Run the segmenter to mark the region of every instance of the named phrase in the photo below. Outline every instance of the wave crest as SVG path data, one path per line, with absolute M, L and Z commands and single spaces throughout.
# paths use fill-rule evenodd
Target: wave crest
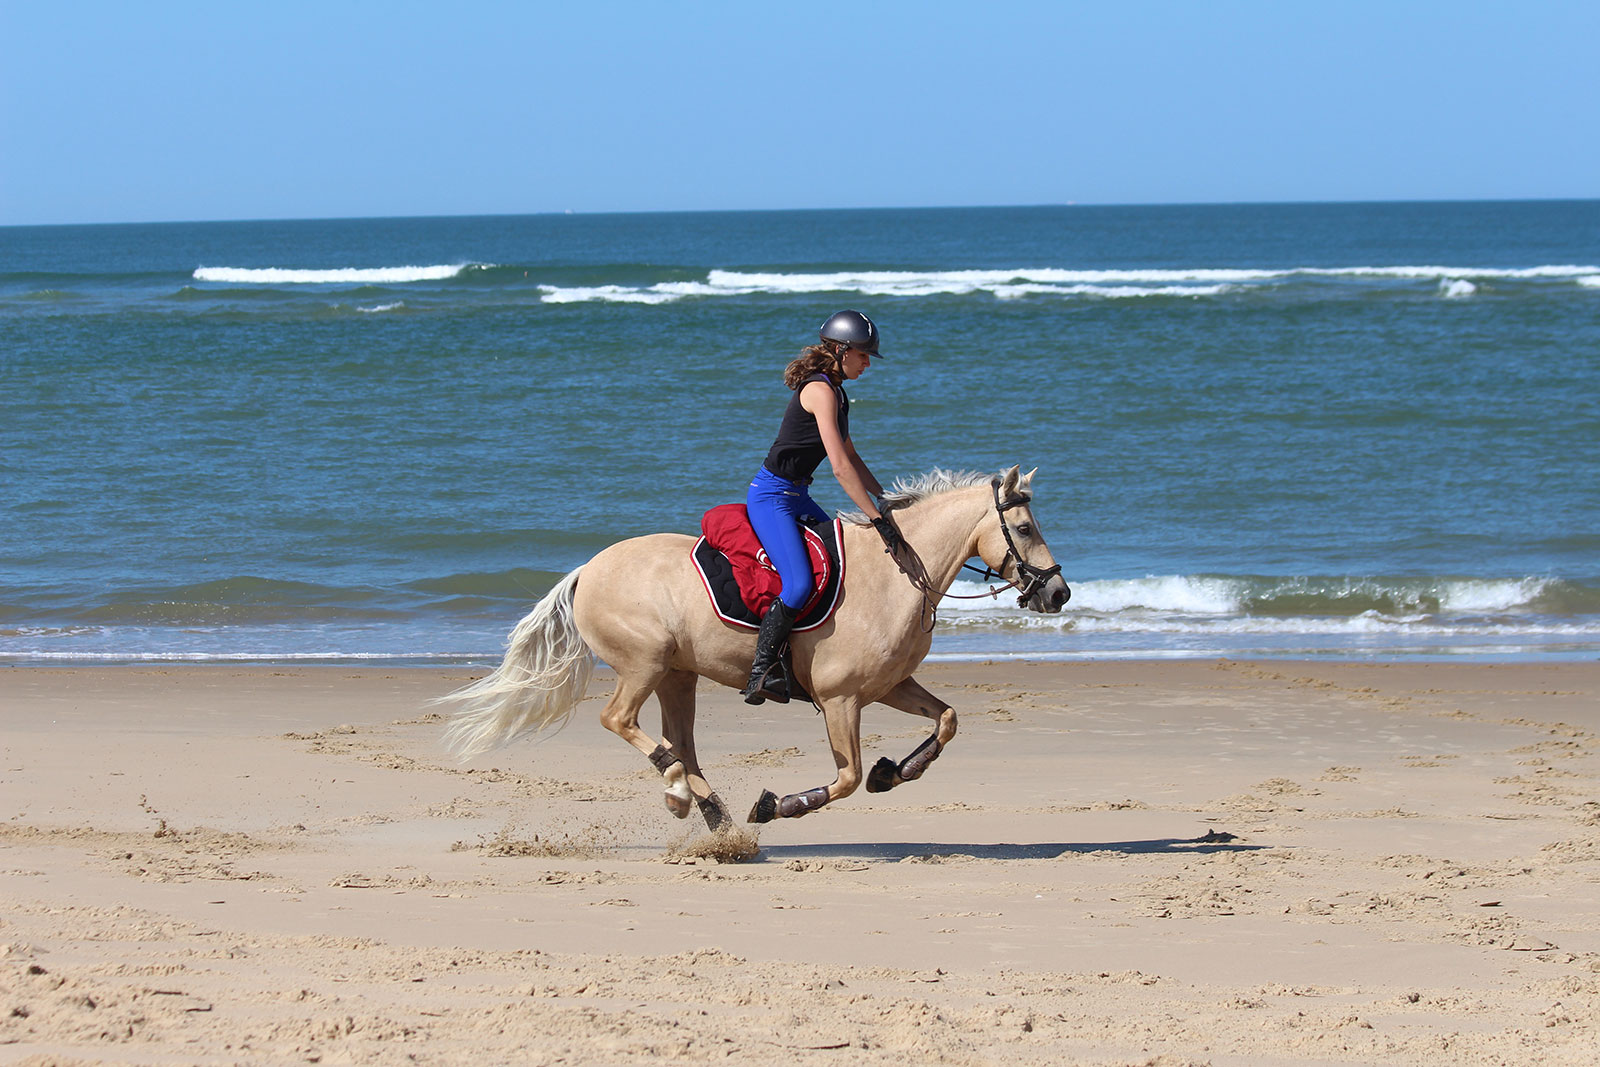
M 950 621 L 974 623 L 1003 621 L 1143 632 L 1202 624 L 1266 631 L 1305 628 L 1321 631 L 1329 625 L 1360 628 L 1382 626 L 1459 628 L 1489 622 L 1513 627 L 1550 626 L 1600 633 L 1600 589 L 1580 582 L 1540 576 L 1514 578 L 1294 577 L 1168 575 L 1074 582 L 1072 600 L 1058 622 L 1027 616 L 1002 594 L 999 600 L 947 601 L 940 609 Z M 952 593 L 973 594 L 988 588 L 980 583 L 958 582 Z
M 1457 300 L 1474 294 L 1484 279 L 1576 281 L 1584 286 L 1600 283 L 1599 266 L 1549 265 L 1525 268 L 1490 268 L 1420 265 L 1388 266 L 1253 268 L 1169 268 L 1103 269 L 1028 268 L 912 271 L 878 270 L 804 272 L 758 272 L 718 269 L 708 270 L 704 281 L 665 281 L 649 285 L 604 284 L 579 286 L 539 285 L 544 303 L 612 302 L 657 305 L 688 298 L 845 293 L 876 297 L 960 296 L 986 292 L 998 299 L 1044 296 L 1120 299 L 1157 297 L 1202 298 L 1302 279 L 1436 281 L 1440 295 Z
M 466 263 L 449 265 L 314 269 L 282 268 L 201 267 L 192 272 L 195 281 L 235 284 L 402 284 L 411 282 L 448 280 L 473 270 L 486 269 L 485 264 Z

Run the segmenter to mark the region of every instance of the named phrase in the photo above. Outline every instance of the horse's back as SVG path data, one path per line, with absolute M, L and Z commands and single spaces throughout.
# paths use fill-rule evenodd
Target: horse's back
M 636 661 L 640 666 L 672 660 L 686 628 L 711 612 L 696 602 L 707 597 L 690 557 L 696 538 L 684 534 L 660 533 L 627 539 L 607 547 L 584 565 L 576 591 L 573 613 L 581 635 L 600 657 L 614 666 Z
M 696 537 L 682 533 L 662 532 L 634 537 L 612 544 L 597 554 L 585 565 L 585 569 L 596 566 L 606 569 L 632 568 L 637 569 L 669 566 L 677 562 L 688 564 Z
M 642 600 L 657 602 L 663 599 L 675 599 L 689 578 L 694 578 L 691 554 L 696 538 L 676 533 L 657 533 L 627 539 L 607 547 L 585 564 L 579 581 L 576 600 L 580 613 L 601 603 L 620 604 Z

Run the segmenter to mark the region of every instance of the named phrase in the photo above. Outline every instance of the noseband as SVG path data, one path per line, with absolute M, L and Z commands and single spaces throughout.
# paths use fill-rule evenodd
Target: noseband
M 1005 511 L 1031 503 L 1029 497 L 1018 494 L 1002 499 L 1000 495 L 1001 481 L 997 476 L 991 483 L 1001 531 L 1008 550 L 998 572 L 986 565 L 981 571 L 967 563 L 964 568 L 981 573 L 984 581 L 995 577 L 1006 581 L 1019 591 L 1018 606 L 1022 606 L 1050 580 L 1062 571 L 1059 563 L 1048 568 L 1040 568 L 1028 563 L 1017 549 L 1005 517 Z M 1015 579 L 1007 579 L 1002 572 L 1007 562 L 1013 563 Z

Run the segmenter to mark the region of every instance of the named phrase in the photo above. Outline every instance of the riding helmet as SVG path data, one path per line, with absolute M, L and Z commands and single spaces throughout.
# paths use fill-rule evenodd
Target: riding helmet
M 840 343 L 875 356 L 879 355 L 879 334 L 875 324 L 865 315 L 855 310 L 844 310 L 836 313 L 826 320 L 819 330 L 821 339 Z

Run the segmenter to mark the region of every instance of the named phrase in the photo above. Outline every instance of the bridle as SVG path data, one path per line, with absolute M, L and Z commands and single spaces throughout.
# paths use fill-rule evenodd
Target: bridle
M 1007 550 L 998 572 L 986 565 L 981 569 L 964 562 L 962 568 L 980 574 L 983 581 L 998 579 L 1019 593 L 1017 606 L 1021 607 L 1051 579 L 1061 573 L 1061 567 L 1058 563 L 1048 568 L 1040 568 L 1028 563 L 1018 550 L 1005 517 L 1006 511 L 1029 504 L 1032 498 L 1021 494 L 1014 494 L 1002 500 L 1000 495 L 1001 481 L 998 476 L 991 481 L 995 508 Z M 924 596 L 924 614 L 930 618 L 924 632 L 930 632 L 936 625 L 939 599 L 973 599 L 998 598 L 1003 587 L 992 587 L 985 593 L 965 595 L 938 592 L 932 588 L 925 572 L 915 574 L 896 558 L 895 563 Z M 1007 578 L 1003 572 L 1008 562 L 1013 565 L 1014 578 Z
M 1008 550 L 997 572 L 986 564 L 982 569 L 963 563 L 963 568 L 980 574 L 983 581 L 999 578 L 1018 591 L 1018 606 L 1021 607 L 1051 579 L 1060 574 L 1062 568 L 1058 563 L 1048 568 L 1040 568 L 1028 563 L 1017 549 L 1005 516 L 1006 511 L 1029 504 L 1032 498 L 1021 494 L 1014 494 L 1002 500 L 1000 496 L 1001 482 L 997 476 L 991 483 L 1001 532 Z M 977 599 L 986 596 L 998 596 L 999 590 L 991 589 L 989 593 L 972 596 L 945 595 L 948 599 Z M 1002 574 L 1007 562 L 1012 563 L 1015 577 L 1008 579 Z

